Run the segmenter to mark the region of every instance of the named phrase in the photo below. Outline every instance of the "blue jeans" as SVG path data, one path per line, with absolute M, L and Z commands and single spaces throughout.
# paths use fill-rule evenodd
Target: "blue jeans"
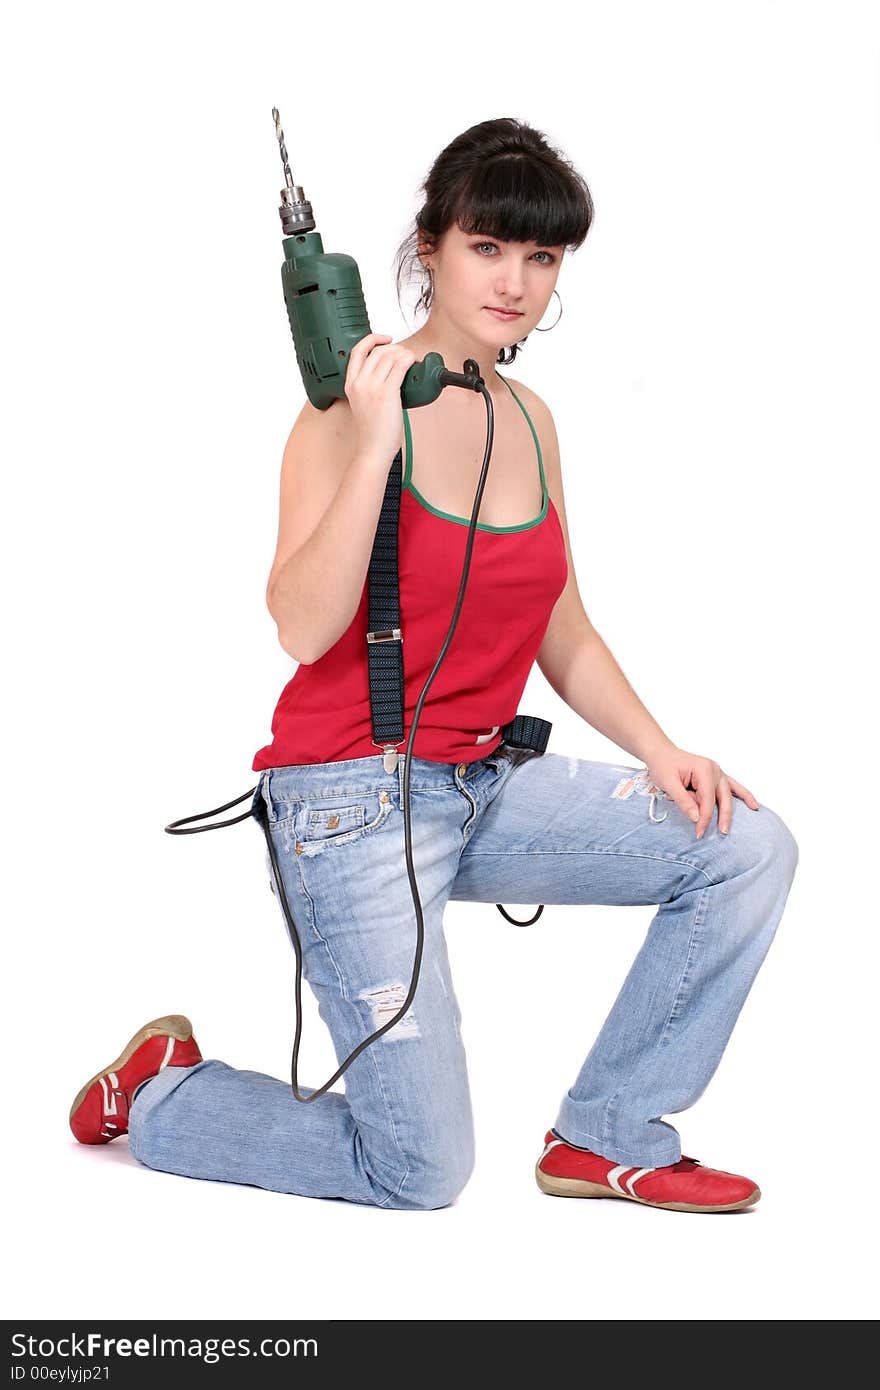
M 798 860 L 798 845 L 783 820 L 764 804 L 757 812 L 735 797 L 729 835 L 718 832 L 717 807 L 701 840 L 680 808 L 649 782 L 646 769 L 501 747 L 478 762 L 454 765 L 413 758 L 410 779 L 413 865 L 423 909 L 425 936 L 418 987 L 410 1008 L 397 1024 L 363 1050 L 340 1078 L 346 1087 L 307 1103 L 295 1100 L 288 1081 L 209 1059 L 189 1068 L 165 1068 L 137 1094 L 128 1120 L 130 1149 L 145 1165 L 185 1176 L 250 1184 L 277 1191 L 404 1209 L 436 1208 L 452 1203 L 470 1176 L 474 1160 L 474 1129 L 464 1047 L 443 928 L 445 903 L 659 905 L 636 958 L 590 1052 L 562 1100 L 552 1128 L 568 1142 L 628 1165 L 659 1168 L 681 1158 L 679 1134 L 662 1116 L 683 1111 L 701 1096 L 717 1065 L 780 920 Z M 333 1039 L 338 1064 L 399 1009 L 409 988 L 416 944 L 416 919 L 404 853 L 403 759 L 391 774 L 377 756 L 263 770 L 252 805 L 264 798 L 272 841 L 302 945 L 303 971 Z M 510 915 L 526 919 L 532 910 L 513 908 Z

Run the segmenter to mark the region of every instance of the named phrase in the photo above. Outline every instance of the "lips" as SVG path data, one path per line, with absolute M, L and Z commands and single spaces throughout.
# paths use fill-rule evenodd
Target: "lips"
M 499 317 L 503 317 L 511 319 L 522 316 L 522 312 L 502 309 L 496 306 L 484 306 L 488 311 L 498 315 Z

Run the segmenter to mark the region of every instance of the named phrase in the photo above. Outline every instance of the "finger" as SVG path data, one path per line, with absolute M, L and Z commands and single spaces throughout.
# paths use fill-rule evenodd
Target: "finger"
M 371 348 L 368 355 L 363 362 L 361 370 L 361 377 L 366 385 L 374 385 L 386 380 L 389 361 L 393 360 L 397 345 L 392 344 L 389 335 L 376 335 L 378 340 Z
M 360 339 L 350 351 L 350 358 L 357 353 L 361 356 L 365 356 L 374 346 L 382 342 L 387 342 L 391 340 L 391 335 L 371 332 Z
M 390 349 L 384 354 L 384 359 L 387 363 L 387 370 L 383 379 L 386 382 L 393 380 L 401 382 L 405 373 L 416 360 L 415 354 L 409 349 L 396 345 L 393 353 Z
M 696 797 L 699 805 L 700 813 L 695 829 L 696 837 L 701 839 L 711 818 L 716 799 L 716 786 L 714 776 L 709 767 L 703 769 L 699 767 L 694 775 L 696 783 Z
M 367 380 L 367 373 L 374 369 L 377 361 L 381 357 L 381 353 L 377 354 L 377 348 L 386 346 L 391 340 L 390 335 L 384 334 L 370 333 L 358 341 L 351 350 L 349 356 L 349 371 L 353 377 L 360 377 Z
M 732 799 L 729 780 L 726 776 L 722 776 L 718 784 L 717 795 L 719 809 L 718 814 L 718 826 L 720 833 L 729 834 L 732 815 Z
M 728 778 L 733 794 L 742 799 L 749 805 L 751 809 L 756 810 L 760 808 L 757 801 L 749 790 L 732 778 Z
M 354 361 L 360 363 L 377 343 L 384 341 L 390 341 L 390 335 L 383 334 L 369 333 L 359 340 L 349 352 L 349 362 Z
M 668 788 L 662 788 L 671 799 L 691 821 L 697 821 L 699 816 L 699 807 L 695 799 L 684 785 L 679 775 L 676 782 Z

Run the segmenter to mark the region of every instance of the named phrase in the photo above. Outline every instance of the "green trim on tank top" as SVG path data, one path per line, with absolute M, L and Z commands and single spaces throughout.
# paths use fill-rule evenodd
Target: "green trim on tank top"
M 523 531 L 534 528 L 544 520 L 548 511 L 549 497 L 543 467 L 543 463 L 539 440 L 527 410 L 509 382 L 499 374 L 500 379 L 504 381 L 519 405 L 529 425 L 536 447 L 542 491 L 543 503 L 541 511 L 535 519 L 522 525 L 506 526 L 496 526 L 486 523 L 477 523 L 476 530 L 501 533 Z M 424 509 L 443 519 L 466 526 L 470 526 L 470 520 L 447 513 L 432 506 L 415 487 L 411 479 L 413 449 L 408 410 L 404 406 L 403 411 L 406 446 L 406 457 L 402 488 L 410 492 Z

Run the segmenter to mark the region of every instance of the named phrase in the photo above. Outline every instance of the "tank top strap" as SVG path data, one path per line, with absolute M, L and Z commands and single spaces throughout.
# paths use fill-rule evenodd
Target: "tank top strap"
M 501 378 L 505 383 L 520 407 L 529 425 L 535 444 L 537 453 L 542 491 L 542 495 L 546 495 L 546 483 L 543 465 L 543 461 L 539 439 L 529 414 L 525 406 L 507 379 L 502 376 Z

